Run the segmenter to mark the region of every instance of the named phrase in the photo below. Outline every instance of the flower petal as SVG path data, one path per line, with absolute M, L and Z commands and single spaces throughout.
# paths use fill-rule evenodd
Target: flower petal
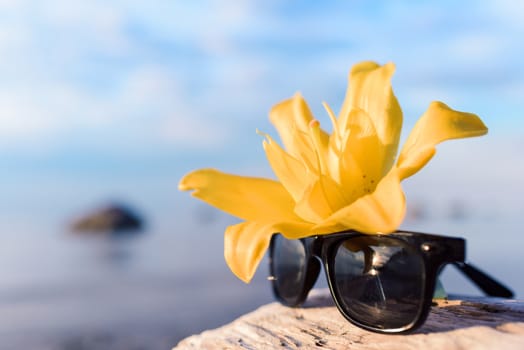
M 348 203 L 344 195 L 342 188 L 333 180 L 329 176 L 321 175 L 316 179 L 303 191 L 303 196 L 297 203 L 294 212 L 304 220 L 310 222 L 319 223 L 339 209 L 343 207 Z
M 400 132 L 402 125 L 402 112 L 391 87 L 391 78 L 396 67 L 391 63 L 381 66 L 373 62 L 363 62 L 354 66 L 351 71 L 349 77 L 349 85 L 339 118 L 339 125 L 338 130 L 342 133 L 348 129 L 351 110 L 356 109 L 361 109 L 370 117 L 381 143 L 386 147 L 386 153 L 384 159 L 386 162 L 384 167 L 388 169 L 393 165 L 399 142 Z
M 464 138 L 478 136 L 486 134 L 488 130 L 479 117 L 474 114 L 456 111 L 450 108 L 445 104 L 441 102 L 432 102 L 427 110 L 424 114 L 417 122 L 405 143 L 399 156 L 397 163 L 400 179 L 404 179 L 418 172 L 432 157 L 436 153 L 435 146 L 440 142 L 451 139 Z
M 327 227 L 334 226 L 341 226 L 367 233 L 390 233 L 396 230 L 401 223 L 405 215 L 406 206 L 404 194 L 402 190 L 396 168 L 393 168 L 380 182 L 373 193 L 361 197 L 351 204 L 341 209 L 332 215 L 323 222 L 312 229 L 317 233 L 325 232 Z
M 281 140 L 287 152 L 307 165 L 312 169 L 316 168 L 317 164 L 315 150 L 309 135 L 309 124 L 313 117 L 311 112 L 307 104 L 301 95 L 297 93 L 290 99 L 284 101 L 274 106 L 270 112 L 270 120 L 277 130 Z M 330 137 L 323 131 L 321 131 L 321 139 L 326 145 Z
M 371 119 L 363 110 L 357 109 L 353 109 L 350 113 L 348 123 L 349 132 L 343 141 L 341 151 L 339 158 L 340 180 L 342 187 L 346 190 L 349 203 L 364 195 L 368 194 L 374 191 L 377 185 L 389 169 L 384 169 L 385 163 L 384 158 L 387 151 L 387 147 L 383 145 L 379 138 Z
M 278 181 L 260 178 L 238 176 L 224 173 L 214 169 L 200 169 L 186 175 L 179 183 L 179 190 L 194 190 L 193 196 L 202 200 L 215 207 L 247 221 L 301 221 L 294 213 L 295 202 L 283 186 Z
M 227 264 L 233 273 L 244 282 L 249 283 L 253 276 L 269 245 L 272 233 L 270 225 L 264 224 L 260 224 L 253 222 L 244 222 L 229 227 L 226 229 L 224 237 L 224 256 Z
M 289 238 L 304 237 L 310 235 L 309 230 L 312 225 L 297 223 L 280 223 L 276 224 L 272 223 L 242 222 L 242 223 L 230 226 L 226 229 L 224 237 L 224 256 L 227 264 L 234 274 L 244 282 L 249 283 L 253 276 L 269 245 L 271 237 L 274 233 L 280 232 Z
M 304 164 L 283 150 L 270 136 L 266 134 L 266 140 L 264 140 L 263 145 L 268 160 L 275 174 L 282 184 L 293 198 L 296 203 L 303 195 L 305 189 L 308 185 L 309 180 L 307 168 Z

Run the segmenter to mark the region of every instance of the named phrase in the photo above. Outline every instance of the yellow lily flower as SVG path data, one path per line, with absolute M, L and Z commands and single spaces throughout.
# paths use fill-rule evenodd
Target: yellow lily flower
M 232 175 L 212 169 L 197 170 L 186 175 L 179 183 L 179 190 L 193 190 L 192 195 L 245 221 L 227 228 L 225 232 L 225 260 L 235 275 L 247 283 L 251 280 L 268 247 L 272 235 L 277 232 L 293 239 L 351 229 L 371 234 L 386 234 L 397 230 L 405 215 L 406 205 L 400 182 L 419 171 L 435 154 L 435 146 L 444 140 L 477 136 L 487 133 L 487 128 L 476 115 L 453 110 L 441 102 L 433 102 L 416 124 L 397 157 L 402 120 L 402 112 L 391 87 L 391 78 L 395 69 L 392 63 L 381 66 L 373 62 L 362 62 L 352 68 L 349 75 L 349 86 L 338 119 L 328 106 L 324 105 L 331 119 L 333 132 L 329 134 L 321 129 L 318 121 L 314 119 L 307 104 L 299 93 L 278 104 L 270 111 L 270 119 L 278 132 L 284 148 L 265 133 L 263 144 L 268 160 L 278 180 Z

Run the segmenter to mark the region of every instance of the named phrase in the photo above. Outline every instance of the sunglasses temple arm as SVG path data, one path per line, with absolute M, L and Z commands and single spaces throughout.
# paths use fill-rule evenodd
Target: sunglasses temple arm
M 484 292 L 489 296 L 495 297 L 512 298 L 514 295 L 512 291 L 488 275 L 472 265 L 464 262 L 454 262 L 453 264 L 467 277 L 473 282 Z

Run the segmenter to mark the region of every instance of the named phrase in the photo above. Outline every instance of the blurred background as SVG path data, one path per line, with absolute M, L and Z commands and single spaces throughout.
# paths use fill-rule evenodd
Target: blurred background
M 237 221 L 176 190 L 178 181 L 188 171 L 202 167 L 215 167 L 228 172 L 259 176 L 272 176 L 255 129 L 277 135 L 266 117 L 272 105 L 300 90 L 323 125 L 330 125 L 320 102 L 325 101 L 337 112 L 345 95 L 348 70 L 358 60 L 395 61 L 397 70 L 392 83 L 404 113 L 403 140 L 432 100 L 442 100 L 455 109 L 477 113 L 490 129 L 488 136 L 442 143 L 435 158 L 420 173 L 404 182 L 410 212 L 402 228 L 467 237 L 468 259 L 513 288 L 519 298 L 524 297 L 524 283 L 520 274 L 524 203 L 524 117 L 524 5 L 518 1 L 443 1 L 431 3 L 371 1 L 147 1 L 1 0 L 0 5 L 0 345 L 4 349 L 169 349 L 181 338 L 221 324 L 272 300 L 264 262 L 251 285 L 244 285 L 229 272 L 223 260 L 223 228 Z M 118 234 L 76 233 L 70 228 L 82 218 L 109 204 L 140 220 L 141 230 Z M 447 291 L 480 296 L 480 292 L 449 268 L 442 277 Z

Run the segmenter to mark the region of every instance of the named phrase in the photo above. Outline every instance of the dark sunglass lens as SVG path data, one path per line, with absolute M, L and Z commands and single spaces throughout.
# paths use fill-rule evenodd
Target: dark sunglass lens
M 290 305 L 297 304 L 302 293 L 306 271 L 306 253 L 303 243 L 299 240 L 289 240 L 280 235 L 276 235 L 273 239 L 271 265 L 274 290 L 278 297 L 284 302 Z
M 335 255 L 334 270 L 334 288 L 342 308 L 350 318 L 364 325 L 378 329 L 401 329 L 407 327 L 416 320 L 423 303 L 425 272 L 423 258 L 408 245 L 397 239 L 383 237 L 363 236 L 346 240 L 338 248 Z

